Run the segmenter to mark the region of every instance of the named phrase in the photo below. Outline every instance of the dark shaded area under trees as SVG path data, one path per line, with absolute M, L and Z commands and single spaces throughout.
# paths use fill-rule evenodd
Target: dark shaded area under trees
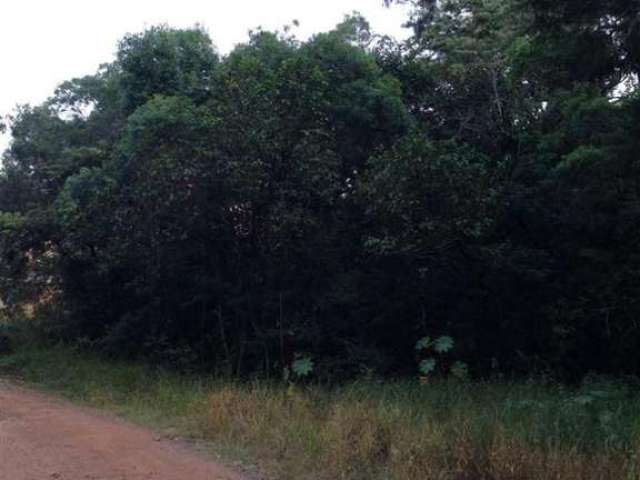
M 450 0 L 414 2 L 412 39 L 402 44 L 374 35 L 360 16 L 351 17 L 331 32 L 300 42 L 288 34 L 257 31 L 227 56 L 218 56 L 206 32 L 158 27 L 122 39 L 116 59 L 93 75 L 64 82 L 45 104 L 18 108 L 10 125 L 13 138 L 0 175 L 0 278 L 5 303 L 15 305 L 40 299 L 39 325 L 50 338 L 81 343 L 108 353 L 239 375 L 281 372 L 297 354 L 314 357 L 317 375 L 334 378 L 370 371 L 391 375 L 416 372 L 415 342 L 424 335 L 449 335 L 456 339 L 456 355 L 468 363 L 473 373 L 550 371 L 573 377 L 589 372 L 636 373 L 640 371 L 640 175 L 640 3 L 636 0 Z

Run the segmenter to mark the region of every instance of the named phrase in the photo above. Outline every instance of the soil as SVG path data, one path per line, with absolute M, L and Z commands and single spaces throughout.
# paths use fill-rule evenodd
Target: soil
M 242 480 L 241 475 L 211 460 L 184 442 L 164 438 L 145 428 L 129 424 L 112 416 L 70 404 L 24 388 L 0 382 L 0 480 Z

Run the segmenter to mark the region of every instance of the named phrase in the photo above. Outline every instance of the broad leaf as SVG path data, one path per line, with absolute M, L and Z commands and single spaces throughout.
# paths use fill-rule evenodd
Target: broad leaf
M 449 336 L 441 336 L 435 340 L 434 345 L 434 350 L 439 353 L 444 353 L 449 351 L 453 348 L 454 344 L 454 339 Z
M 415 349 L 418 350 L 423 350 L 427 349 L 431 346 L 433 342 L 429 336 L 426 336 L 422 338 L 416 343 Z
M 419 365 L 419 369 L 420 373 L 424 375 L 428 375 L 430 373 L 435 369 L 436 365 L 436 360 L 432 358 L 427 358 L 429 359 L 422 360 Z
M 295 360 L 292 364 L 292 370 L 296 376 L 301 377 L 305 377 L 312 373 L 314 366 L 313 360 L 309 357 L 305 357 Z

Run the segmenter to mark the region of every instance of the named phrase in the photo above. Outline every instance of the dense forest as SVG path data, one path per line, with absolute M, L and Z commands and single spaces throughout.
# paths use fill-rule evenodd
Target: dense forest
M 206 30 L 157 26 L 121 39 L 115 59 L 91 75 L 64 82 L 43 105 L 18 107 L 7 125 L 12 137 L 0 174 L 0 292 L 7 309 L 17 316 L 26 304 L 34 308 L 32 328 L 51 341 L 75 343 L 107 354 L 235 375 L 278 375 L 297 358 L 312 359 L 318 378 L 415 374 L 420 357 L 415 344 L 427 335 L 455 339 L 449 362 L 464 361 L 472 375 L 550 373 L 572 379 L 588 373 L 640 373 L 640 0 L 413 0 L 409 25 L 413 34 L 402 43 L 372 32 L 365 19 L 355 13 L 331 31 L 300 42 L 288 27 L 279 32 L 256 30 L 230 53 L 220 56 Z

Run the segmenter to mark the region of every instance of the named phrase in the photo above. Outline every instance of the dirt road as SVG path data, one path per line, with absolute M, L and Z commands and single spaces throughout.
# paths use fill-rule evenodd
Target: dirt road
M 160 440 L 150 431 L 84 408 L 78 408 L 37 393 L 0 382 L 0 480 L 237 480 L 241 480 L 240 476 L 192 451 L 182 443 L 169 440 Z

